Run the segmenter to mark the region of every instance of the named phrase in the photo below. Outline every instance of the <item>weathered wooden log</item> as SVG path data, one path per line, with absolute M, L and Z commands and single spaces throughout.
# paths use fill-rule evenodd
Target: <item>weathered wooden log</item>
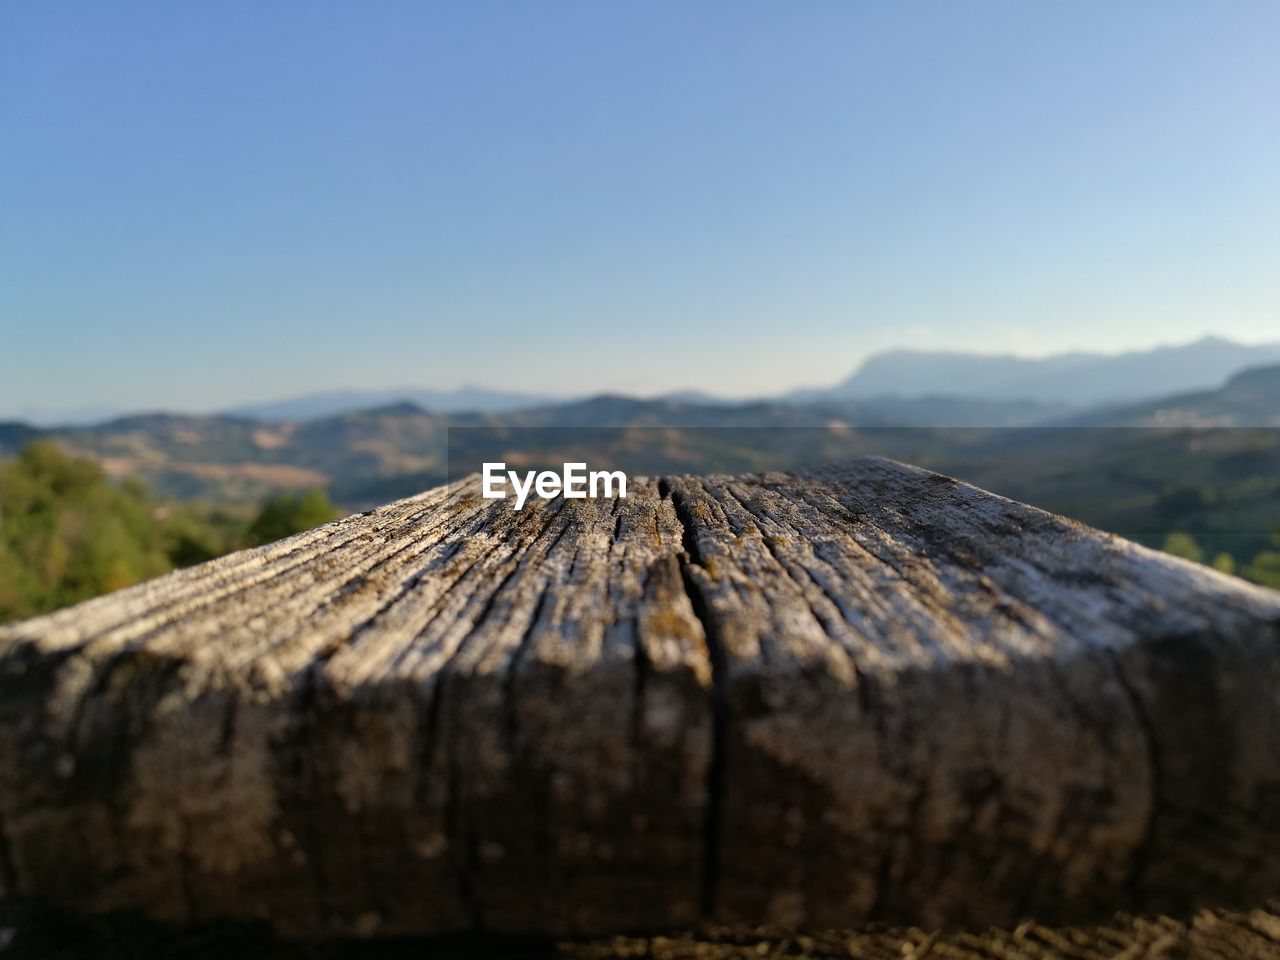
M 5 897 L 89 911 L 136 910 L 170 921 L 266 918 L 288 933 L 482 931 L 562 935 L 669 929 L 700 922 L 834 927 L 872 920 L 926 925 L 1088 920 L 1125 908 L 1186 912 L 1199 905 L 1256 905 L 1280 889 L 1280 596 L 917 468 L 873 458 L 799 474 L 635 481 L 626 500 L 533 501 L 522 510 L 480 496 L 475 478 L 0 631 L 0 886 Z

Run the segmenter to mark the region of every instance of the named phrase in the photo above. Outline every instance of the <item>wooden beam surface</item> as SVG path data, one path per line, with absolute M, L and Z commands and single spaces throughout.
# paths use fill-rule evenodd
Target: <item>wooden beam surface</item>
M 632 480 L 625 501 L 484 501 L 476 478 L 0 630 L 0 894 L 88 912 L 135 910 L 173 922 L 267 918 L 288 934 L 486 932 L 562 936 L 673 929 L 700 923 L 833 927 L 873 921 L 933 926 L 1090 921 L 1124 909 L 1187 911 L 1202 905 L 1256 906 L 1280 888 L 1280 596 L 917 468 L 871 458 L 801 474 Z

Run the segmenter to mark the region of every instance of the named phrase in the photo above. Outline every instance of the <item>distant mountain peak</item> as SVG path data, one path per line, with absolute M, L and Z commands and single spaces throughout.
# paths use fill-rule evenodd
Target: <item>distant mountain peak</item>
M 825 394 L 830 398 L 849 399 L 893 396 L 907 398 L 943 395 L 999 400 L 1025 400 L 1082 407 L 1091 405 L 1130 402 L 1156 396 L 1215 388 L 1243 368 L 1280 360 L 1280 344 L 1246 345 L 1215 336 L 1205 336 L 1191 343 L 1113 354 L 1078 352 L 1031 358 L 1007 354 L 984 354 L 949 351 L 894 350 L 870 355 L 851 377 Z

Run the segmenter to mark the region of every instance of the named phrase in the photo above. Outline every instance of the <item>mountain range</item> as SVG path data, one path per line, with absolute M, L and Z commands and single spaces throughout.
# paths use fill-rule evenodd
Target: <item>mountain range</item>
M 100 464 L 109 475 L 139 477 L 163 497 L 248 505 L 281 488 L 323 487 L 342 505 L 356 510 L 440 483 L 448 477 L 450 461 L 475 469 L 481 455 L 529 457 L 564 450 L 586 451 L 637 472 L 772 469 L 871 452 L 895 456 L 982 481 L 989 466 L 1058 457 L 1081 441 L 1063 427 L 1266 428 L 1253 447 L 1280 448 L 1280 362 L 1218 373 L 1235 358 L 1256 363 L 1280 352 L 1280 347 L 1253 348 L 1208 339 L 1184 347 L 1107 357 L 1081 355 L 1032 362 L 1012 358 L 898 353 L 874 357 L 848 381 L 829 390 L 750 401 L 729 401 L 688 394 L 651 399 L 604 395 L 567 401 L 485 390 L 348 392 L 313 395 L 211 415 L 152 414 L 124 417 L 93 425 L 36 426 L 19 422 L 0 423 L 0 457 L 10 456 L 35 439 L 49 439 Z M 1069 395 L 1122 398 L 1089 406 L 1064 400 L 1062 391 L 1050 386 L 1068 365 L 1089 388 Z M 1045 375 L 1038 398 L 1014 398 L 1030 368 L 1039 362 Z M 1106 456 L 1129 456 L 1155 435 L 1141 430 L 1107 449 Z M 1143 384 L 1122 383 L 1139 372 L 1174 389 L 1153 398 Z M 896 394 L 878 393 L 895 364 L 901 373 Z M 986 394 L 964 394 L 982 386 L 973 370 L 987 368 Z M 924 370 L 960 370 L 948 379 L 929 379 Z M 1100 442 L 1091 441 L 1082 459 L 1099 456 Z M 1188 361 L 1201 356 L 1208 374 Z M 1218 383 L 1197 388 L 1211 374 Z
M 444 414 L 466 412 L 489 413 L 506 412 L 554 403 L 558 398 L 552 396 L 495 390 L 474 386 L 464 386 L 453 390 L 433 390 L 413 388 L 378 390 L 345 390 L 314 393 L 276 401 L 246 404 L 226 410 L 224 414 L 264 420 L 308 420 L 332 416 L 357 410 L 379 408 L 401 403 L 410 403 L 425 410 Z
M 1001 426 L 1048 420 L 1090 407 L 1105 407 L 1219 387 L 1230 376 L 1247 367 L 1280 362 L 1280 343 L 1244 344 L 1217 337 L 1204 337 L 1192 343 L 1121 353 L 1066 353 L 1040 358 L 906 349 L 870 355 L 850 377 L 831 387 L 802 389 L 759 400 L 806 404 L 876 404 L 888 419 L 961 425 L 979 421 Z M 224 413 L 264 420 L 307 420 L 408 402 L 435 413 L 502 413 L 569 402 L 568 398 L 465 386 L 455 390 L 394 389 L 380 390 L 339 390 L 234 407 Z M 682 390 L 658 397 L 656 401 L 717 406 L 740 403 L 699 390 Z M 939 416 L 954 417 L 955 422 L 937 422 Z
M 816 404 L 845 409 L 856 403 L 859 417 L 893 423 L 942 426 L 984 425 L 997 426 L 1027 425 L 1159 398 L 1213 390 L 1243 369 L 1280 362 L 1280 343 L 1248 345 L 1206 336 L 1191 343 L 1113 354 L 1075 352 L 1035 358 L 998 354 L 900 350 L 871 354 L 848 378 L 832 386 L 803 388 L 779 395 L 757 397 L 751 402 L 774 402 L 804 406 Z M 445 391 L 417 387 L 331 390 L 238 405 L 218 411 L 217 415 L 266 421 L 309 421 L 405 403 L 436 414 L 501 414 L 571 404 L 580 398 L 470 386 Z M 56 410 L 29 407 L 10 419 L 40 428 L 100 425 L 121 416 L 121 411 L 99 407 Z M 659 395 L 653 402 L 716 407 L 741 406 L 746 400 L 716 396 L 698 388 Z
M 787 399 L 801 402 L 864 399 L 880 397 L 915 398 L 944 396 L 1001 401 L 1028 401 L 1047 406 L 1080 408 L 1138 401 L 1176 393 L 1212 389 L 1243 368 L 1280 362 L 1280 344 L 1244 345 L 1220 338 L 1206 337 L 1188 344 L 1115 354 L 1069 353 L 1031 359 L 1012 355 L 900 350 L 871 355 L 850 378 L 828 389 L 794 391 Z
M 885 421 L 944 426 L 975 425 L 1007 426 L 1044 422 L 1090 408 L 1103 408 L 1217 388 L 1232 375 L 1249 367 L 1280 362 L 1280 344 L 1245 345 L 1213 336 L 1186 344 L 1112 354 L 1077 352 L 1032 358 L 1001 354 L 900 350 L 871 354 L 849 378 L 831 387 L 798 389 L 779 396 L 757 398 L 757 402 L 846 406 L 855 401 L 866 415 L 876 410 Z M 446 391 L 413 388 L 333 391 L 232 407 L 223 413 L 265 420 L 308 420 L 407 402 L 434 413 L 505 413 L 574 402 L 569 398 L 468 386 Z M 718 397 L 701 390 L 684 390 L 657 397 L 654 401 L 706 406 L 740 405 L 743 401 Z

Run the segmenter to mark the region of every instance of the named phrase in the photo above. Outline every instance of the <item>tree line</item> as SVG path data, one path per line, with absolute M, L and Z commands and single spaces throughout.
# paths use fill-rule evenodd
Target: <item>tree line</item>
M 15 459 L 0 463 L 0 622 L 31 616 L 71 604 L 243 548 L 267 543 L 334 519 L 340 514 L 322 490 L 287 492 L 270 497 L 256 511 L 208 505 L 162 503 L 152 498 L 141 481 L 131 478 L 118 483 L 107 478 L 95 462 L 70 456 L 50 442 L 37 442 L 25 447 Z
M 1174 532 L 1167 535 L 1162 546 L 1164 552 L 1195 562 L 1209 565 L 1221 572 L 1238 575 L 1250 581 L 1280 590 L 1280 531 L 1271 534 L 1271 543 L 1277 549 L 1258 551 L 1250 562 L 1239 565 L 1230 553 L 1220 552 L 1211 557 L 1191 533 Z

